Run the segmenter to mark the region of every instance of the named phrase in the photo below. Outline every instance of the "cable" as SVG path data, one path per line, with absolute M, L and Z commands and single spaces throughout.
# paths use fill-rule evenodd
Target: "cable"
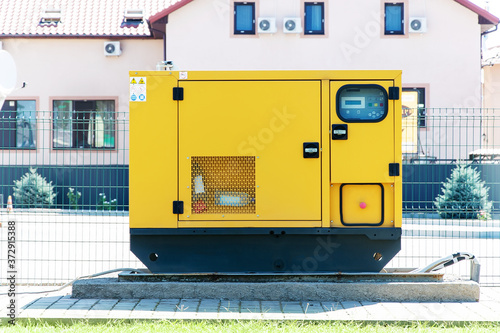
M 440 259 L 422 268 L 416 269 L 409 273 L 428 273 L 433 272 L 452 265 L 463 260 L 472 260 L 477 266 L 479 263 L 478 259 L 472 254 L 467 252 L 459 252 Z
M 77 278 L 65 284 L 57 289 L 43 291 L 29 292 L 16 292 L 16 294 L 34 294 L 47 293 L 56 292 L 61 290 L 71 285 L 75 282 L 82 279 L 98 277 L 99 276 L 105 275 L 116 272 L 126 271 L 130 271 L 138 273 L 144 272 L 142 270 L 134 268 L 117 268 L 119 269 L 115 269 L 102 272 L 89 275 L 82 276 Z M 8 293 L 0 293 L 0 296 L 4 296 L 9 294 Z

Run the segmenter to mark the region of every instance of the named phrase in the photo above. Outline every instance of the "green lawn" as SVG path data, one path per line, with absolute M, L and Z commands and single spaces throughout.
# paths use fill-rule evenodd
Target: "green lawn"
M 258 321 L 254 320 L 242 321 L 231 320 L 225 321 L 204 321 L 189 320 L 167 321 L 135 321 L 131 322 L 117 321 L 112 321 L 100 323 L 88 323 L 84 321 L 77 321 L 73 323 L 54 323 L 33 320 L 31 321 L 23 321 L 13 326 L 9 325 L 0 327 L 0 331 L 7 333 L 14 332 L 63 332 L 68 333 L 107 332 L 111 333 L 144 332 L 190 332 L 204 332 L 260 332 L 338 332 L 495 332 L 500 330 L 500 322 L 494 323 L 465 323 L 457 324 L 435 323 L 392 323 L 388 324 L 380 323 L 340 322 L 332 321 L 328 322 L 310 321 Z

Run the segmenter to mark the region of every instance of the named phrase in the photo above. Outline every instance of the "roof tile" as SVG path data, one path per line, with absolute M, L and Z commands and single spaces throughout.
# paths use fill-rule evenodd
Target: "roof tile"
M 143 9 L 145 13 L 145 20 L 161 11 L 183 0 L 57 0 L 0 0 L 0 37 L 37 37 L 50 36 L 83 37 L 110 37 L 114 36 L 145 37 L 152 35 L 146 22 L 136 25 L 123 25 L 124 9 Z M 43 10 L 51 7 L 61 9 L 61 20 L 56 24 L 41 24 Z

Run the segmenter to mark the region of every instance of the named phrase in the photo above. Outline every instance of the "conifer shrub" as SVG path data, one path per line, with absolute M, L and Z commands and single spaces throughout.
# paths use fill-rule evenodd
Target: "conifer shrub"
M 481 180 L 479 171 L 469 166 L 463 165 L 457 165 L 452 171 L 450 176 L 446 181 L 442 183 L 442 194 L 437 196 L 434 203 L 441 218 L 452 219 L 475 219 L 484 216 L 489 216 L 491 212 L 492 204 L 488 199 L 488 192 L 489 188 L 485 186 L 485 182 Z
M 37 173 L 37 169 L 30 167 L 28 172 L 22 176 L 19 180 L 15 180 L 13 189 L 14 191 L 15 205 L 21 208 L 49 208 L 54 204 L 54 199 L 57 195 L 54 191 L 54 187 L 51 182 L 47 182 L 46 178 L 43 177 Z

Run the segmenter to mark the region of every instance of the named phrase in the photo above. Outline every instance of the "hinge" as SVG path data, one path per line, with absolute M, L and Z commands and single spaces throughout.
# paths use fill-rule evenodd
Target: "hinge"
M 398 163 L 390 163 L 389 166 L 389 176 L 400 176 L 400 164 Z
M 173 100 L 175 100 L 179 101 L 184 99 L 184 91 L 183 87 L 174 87 L 173 90 Z
M 399 100 L 400 98 L 400 91 L 399 87 L 389 87 L 389 91 L 388 98 L 390 100 Z
M 184 214 L 184 202 L 182 201 L 173 201 L 173 214 Z

